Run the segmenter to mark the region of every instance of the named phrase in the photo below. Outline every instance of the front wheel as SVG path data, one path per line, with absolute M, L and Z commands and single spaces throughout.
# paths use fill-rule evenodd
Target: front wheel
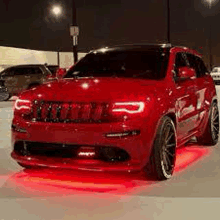
M 173 122 L 170 117 L 164 116 L 166 117 L 163 117 L 158 128 L 152 150 L 151 156 L 148 163 L 146 167 L 146 171 L 148 175 L 149 174 L 151 178 L 158 180 L 165 180 L 171 178 L 172 175 L 174 170 L 176 158 L 176 131 L 175 126 Z
M 217 144 L 219 136 L 219 113 L 218 106 L 216 102 L 213 102 L 210 108 L 208 122 L 205 129 L 204 133 L 199 137 L 197 137 L 198 143 L 204 145 L 209 145 L 213 146 L 216 144 Z

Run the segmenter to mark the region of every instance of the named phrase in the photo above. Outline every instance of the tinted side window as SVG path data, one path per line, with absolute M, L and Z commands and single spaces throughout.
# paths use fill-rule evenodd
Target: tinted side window
M 210 73 L 209 72 L 207 69 L 207 68 L 204 63 L 202 59 L 198 57 L 197 56 L 197 60 L 200 72 L 200 77 L 204 76 Z
M 185 58 L 185 54 L 183 53 L 178 53 L 176 54 L 175 65 L 175 72 L 176 76 L 175 74 L 174 78 L 177 77 L 178 77 L 178 69 L 181 67 L 185 67 L 189 66 L 187 64 L 187 62 Z
M 32 68 L 28 68 L 28 73 L 31 74 L 42 74 L 42 70 L 38 67 L 30 67 Z
M 27 68 L 18 67 L 20 68 L 15 68 L 14 73 L 15 71 L 15 75 L 26 75 L 27 73 Z
M 14 72 L 15 74 L 14 69 L 16 68 L 12 68 L 5 70 L 2 74 L 2 76 L 14 76 Z
M 208 72 L 208 71 L 204 63 L 201 58 L 196 56 L 192 54 L 189 54 L 188 52 L 187 56 L 190 66 L 190 67 L 195 69 L 196 73 L 196 77 L 201 77 L 207 74 Z
M 196 56 L 195 56 L 191 54 L 187 53 L 186 56 L 187 54 L 187 58 L 189 62 L 190 67 L 194 69 L 196 72 L 196 76 L 198 77 L 200 73 L 199 66 L 198 65 Z

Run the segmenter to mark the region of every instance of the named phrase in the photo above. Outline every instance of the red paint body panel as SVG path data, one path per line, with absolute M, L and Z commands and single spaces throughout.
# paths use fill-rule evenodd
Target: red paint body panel
M 214 84 L 210 75 L 204 77 L 177 82 L 174 82 L 173 73 L 176 54 L 180 52 L 188 52 L 199 56 L 195 51 L 185 48 L 175 47 L 170 49 L 168 65 L 165 78 L 158 80 L 151 80 L 132 78 L 118 78 L 104 77 L 73 79 L 64 79 L 43 85 L 23 93 L 20 95 L 19 99 L 32 101 L 38 99 L 51 101 L 96 103 L 105 102 L 110 103 L 125 102 L 138 102 L 144 103 L 144 107 L 143 112 L 137 114 L 127 113 L 127 117 L 122 120 L 105 122 L 106 123 L 62 123 L 40 122 L 32 121 L 26 118 L 15 109 L 12 125 L 26 130 L 26 132 L 20 132 L 12 129 L 12 146 L 19 141 L 26 141 L 50 143 L 71 144 L 75 144 L 83 146 L 108 146 L 125 150 L 131 158 L 128 161 L 112 163 L 93 159 L 72 159 L 48 158 L 44 156 L 23 156 L 13 151 L 11 156 L 19 162 L 24 164 L 79 169 L 114 170 L 126 171 L 135 170 L 139 170 L 143 168 L 149 159 L 158 125 L 161 118 L 166 115 L 170 116 L 175 122 L 178 137 L 177 138 L 178 146 L 184 143 L 194 135 L 198 135 L 202 133 L 207 122 L 209 107 L 214 98 L 216 100 L 216 93 Z M 140 131 L 140 134 L 121 137 L 106 137 L 106 134 L 118 133 L 122 133 L 127 131 Z M 85 115 L 82 117 L 89 117 Z

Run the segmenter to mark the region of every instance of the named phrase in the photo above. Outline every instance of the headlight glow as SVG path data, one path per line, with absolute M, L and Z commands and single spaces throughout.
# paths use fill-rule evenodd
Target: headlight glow
M 31 101 L 28 100 L 18 99 L 15 101 L 15 109 L 18 110 L 25 109 L 30 110 L 31 108 Z
M 131 114 L 143 112 L 145 104 L 143 103 L 145 102 L 116 102 L 118 103 L 114 103 L 113 110 L 111 111 L 116 112 L 125 112 Z

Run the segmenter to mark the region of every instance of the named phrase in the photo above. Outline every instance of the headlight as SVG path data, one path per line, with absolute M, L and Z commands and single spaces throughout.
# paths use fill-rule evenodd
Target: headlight
M 138 113 L 139 113 L 143 112 L 145 104 L 143 103 L 145 102 L 117 102 L 113 104 L 112 112 L 117 112 L 121 113 L 123 112 L 131 114 Z
M 32 105 L 31 101 L 22 99 L 18 99 L 15 101 L 14 110 L 19 112 L 23 114 L 27 114 L 31 112 Z

